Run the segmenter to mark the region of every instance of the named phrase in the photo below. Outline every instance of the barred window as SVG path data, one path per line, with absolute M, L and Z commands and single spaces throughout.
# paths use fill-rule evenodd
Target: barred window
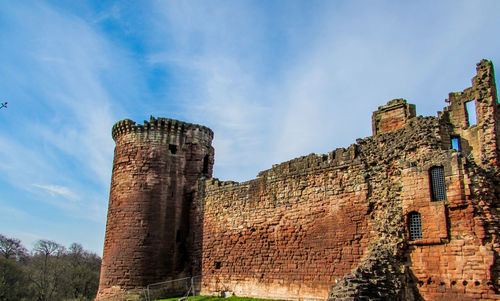
M 421 215 L 417 212 L 412 212 L 408 214 L 408 227 L 410 236 L 410 240 L 413 240 L 422 239 Z
M 444 168 L 442 167 L 432 167 L 430 170 L 430 180 L 432 197 L 432 201 L 441 201 L 446 200 L 446 188 L 444 172 Z

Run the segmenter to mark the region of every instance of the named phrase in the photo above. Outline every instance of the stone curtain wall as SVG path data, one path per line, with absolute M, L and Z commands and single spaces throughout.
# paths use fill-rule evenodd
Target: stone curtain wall
M 364 168 L 354 157 L 354 149 L 346 150 L 342 149 L 325 156 L 312 155 L 282 164 L 260 174 L 258 179 L 240 184 L 215 180 L 207 180 L 205 193 L 203 239 L 203 282 L 202 293 L 229 290 L 238 295 L 272 298 L 326 298 L 332 283 L 357 266 L 364 255 L 370 239 L 369 208 L 366 198 L 369 189 L 363 174 Z
M 414 165 L 427 153 L 441 151 L 438 120 L 429 117 L 413 119 L 410 125 L 398 131 L 358 140 L 358 144 L 323 155 L 311 155 L 280 164 L 272 169 L 261 173 L 256 180 L 240 184 L 213 180 L 207 181 L 204 200 L 203 287 L 206 292 L 229 290 L 242 295 L 251 295 L 269 298 L 326 298 L 333 283 L 340 283 L 329 297 L 333 299 L 361 296 L 386 298 L 404 298 L 414 295 L 408 271 L 404 267 L 404 245 L 406 234 L 401 196 L 402 191 L 401 170 Z M 427 141 L 429 148 L 418 148 L 422 141 Z

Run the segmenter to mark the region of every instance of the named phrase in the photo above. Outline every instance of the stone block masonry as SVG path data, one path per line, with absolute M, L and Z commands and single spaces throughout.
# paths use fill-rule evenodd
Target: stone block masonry
M 482 60 L 470 87 L 461 92 L 450 93 L 447 107 L 435 117 L 416 116 L 415 106 L 402 99 L 391 100 L 372 114 L 373 136 L 357 140 L 356 144 L 321 155 L 313 154 L 276 165 L 247 182 L 239 183 L 211 178 L 213 159 L 212 132 L 204 127 L 166 119 L 153 119 L 142 126 L 128 120 L 118 122 L 113 129 L 116 147 L 100 287 L 98 298 L 140 287 L 153 282 L 189 275 L 202 275 L 201 293 L 210 295 L 232 290 L 236 295 L 276 299 L 383 300 L 498 300 L 499 274 L 500 116 L 492 62 Z M 476 123 L 471 122 L 470 101 L 475 105 Z
M 163 118 L 156 119 L 152 117 L 149 122 L 145 121 L 143 125 L 137 125 L 132 121 L 126 119 L 115 124 L 112 131 L 113 137 L 116 143 L 111 184 L 110 197 L 98 298 L 120 293 L 125 290 L 146 286 L 148 284 L 189 274 L 191 270 L 189 237 L 189 213 L 193 194 L 199 178 L 211 176 L 213 163 L 212 131 L 205 127 Z
M 325 297 L 332 283 L 357 266 L 366 251 L 371 237 L 369 221 L 368 186 L 363 175 L 363 166 L 358 164 L 325 168 L 323 163 L 328 163 L 328 158 L 317 158 L 313 155 L 291 163 L 302 165 L 293 172 L 284 172 L 292 166 L 281 166 L 260 174 L 258 179 L 242 184 L 222 182 L 211 180 L 206 183 L 204 203 L 204 227 L 202 275 L 204 279 L 202 292 L 209 293 L 216 291 L 231 290 L 237 295 L 264 296 L 272 298 L 285 298 L 289 296 L 300 296 L 304 298 L 318 298 L 318 292 L 323 291 Z

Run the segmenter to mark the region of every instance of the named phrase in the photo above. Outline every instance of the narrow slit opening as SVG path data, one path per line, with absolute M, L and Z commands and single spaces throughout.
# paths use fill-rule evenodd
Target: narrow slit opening
M 207 155 L 206 154 L 203 160 L 203 169 L 202 173 L 207 174 L 208 174 L 209 170 L 209 156 Z
M 180 230 L 177 230 L 176 235 L 176 241 L 177 243 L 181 242 L 182 238 L 182 234 Z

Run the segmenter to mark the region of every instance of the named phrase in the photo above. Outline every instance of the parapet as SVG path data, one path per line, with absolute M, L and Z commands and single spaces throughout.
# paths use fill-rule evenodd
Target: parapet
M 405 99 L 393 99 L 385 105 L 379 107 L 378 110 L 373 113 L 372 120 L 372 125 L 373 135 L 378 135 L 376 134 L 392 131 L 398 129 L 402 127 L 406 124 L 407 120 L 416 116 L 415 104 L 408 104 Z
M 318 154 L 312 153 L 306 156 L 302 156 L 282 163 L 273 165 L 271 169 L 266 170 L 259 172 L 257 178 L 264 178 L 269 181 L 283 178 L 296 176 L 325 170 L 326 169 L 331 169 L 343 167 L 349 165 L 356 165 L 362 163 L 357 156 L 357 144 L 353 144 L 347 148 L 339 148 L 332 151 L 327 154 Z
M 213 131 L 209 128 L 201 125 L 189 123 L 167 118 L 156 118 L 151 116 L 149 122 L 145 120 L 143 125 L 139 124 L 132 120 L 126 119 L 119 121 L 112 127 L 112 136 L 115 141 L 121 136 L 131 133 L 142 134 L 148 134 L 154 132 L 172 136 L 177 136 L 184 135 L 191 136 L 194 138 L 206 138 L 211 141 L 213 138 Z

